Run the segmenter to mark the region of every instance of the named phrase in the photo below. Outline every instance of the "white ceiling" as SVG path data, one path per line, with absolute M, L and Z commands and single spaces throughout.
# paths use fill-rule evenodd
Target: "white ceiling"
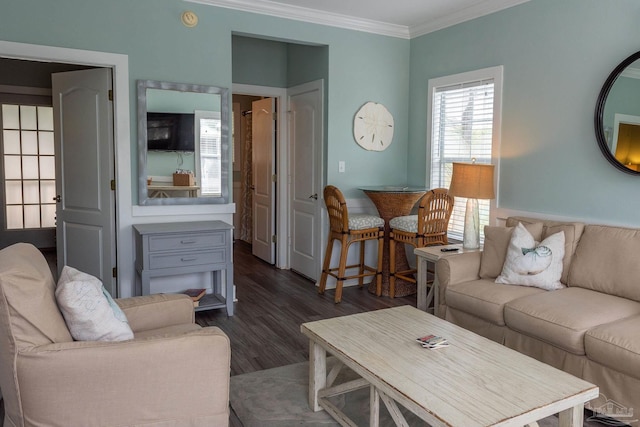
M 201 3 L 298 20 L 405 38 L 411 38 L 444 28 L 523 3 L 530 0 L 280 0 L 276 1 L 262 0 L 186 0 L 195 3 Z

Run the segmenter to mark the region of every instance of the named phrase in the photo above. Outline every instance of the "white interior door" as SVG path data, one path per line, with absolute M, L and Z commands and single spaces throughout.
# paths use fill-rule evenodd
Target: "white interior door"
M 291 269 L 314 280 L 319 279 L 321 256 L 320 227 L 322 196 L 322 177 L 321 173 L 323 132 L 323 88 L 322 81 L 316 81 L 288 89 L 289 121 L 290 157 L 291 161 L 290 216 L 291 231 L 290 260 Z
M 65 264 L 100 278 L 105 287 L 113 296 L 117 296 L 116 281 L 112 274 L 116 263 L 115 224 L 115 196 L 110 183 L 114 179 L 113 110 L 109 95 L 112 88 L 111 69 L 102 68 L 52 74 L 52 89 L 55 126 L 56 166 L 56 188 L 59 198 L 56 214 L 56 230 L 58 265 L 60 271 Z
M 275 98 L 266 98 L 252 103 L 252 148 L 253 204 L 253 225 L 252 254 L 271 264 L 275 263 L 274 221 L 273 208 L 275 204 L 275 188 L 273 163 L 275 148 L 275 122 L 274 118 L 275 108 Z

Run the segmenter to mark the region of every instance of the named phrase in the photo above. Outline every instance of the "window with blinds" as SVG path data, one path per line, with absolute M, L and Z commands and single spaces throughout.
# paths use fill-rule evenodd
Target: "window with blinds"
M 219 118 L 199 118 L 200 147 L 199 145 L 202 178 L 201 181 L 201 195 L 206 196 L 221 196 L 221 122 Z
M 451 180 L 453 162 L 472 162 L 488 164 L 495 163 L 497 147 L 499 123 L 501 102 L 502 66 L 488 69 L 430 80 L 429 87 L 431 115 L 428 119 L 429 141 L 431 148 L 431 161 L 430 188 L 449 188 Z M 466 198 L 456 198 L 448 229 L 450 238 L 462 240 L 463 235 Z M 479 200 L 481 243 L 484 239 L 483 230 L 485 225 L 490 224 L 491 200 Z

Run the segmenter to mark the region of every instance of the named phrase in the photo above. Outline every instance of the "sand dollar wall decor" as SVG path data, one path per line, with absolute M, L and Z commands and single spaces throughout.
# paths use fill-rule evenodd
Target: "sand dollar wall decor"
M 359 109 L 354 118 L 353 132 L 355 140 L 362 148 L 372 151 L 383 151 L 390 145 L 393 139 L 394 127 L 394 118 L 384 105 L 373 102 L 367 102 Z

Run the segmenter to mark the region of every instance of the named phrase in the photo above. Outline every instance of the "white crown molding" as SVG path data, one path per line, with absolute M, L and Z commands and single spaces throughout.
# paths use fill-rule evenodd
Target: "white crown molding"
M 265 0 L 258 1 L 254 0 L 184 0 L 189 2 L 209 5 L 277 17 L 324 25 L 372 33 L 400 38 L 409 39 L 409 28 L 405 26 L 352 17 L 344 15 L 291 5 L 286 5 Z
M 486 1 L 476 5 L 440 18 L 411 27 L 358 18 L 314 9 L 284 4 L 266 0 L 184 0 L 188 2 L 203 4 L 271 16 L 330 26 L 406 39 L 417 37 L 448 27 L 524 3 L 531 0 L 502 0 Z
M 529 1 L 530 0 L 502 0 L 500 1 L 483 2 L 465 9 L 431 21 L 418 25 L 410 27 L 409 30 L 410 38 L 414 38 L 461 23 L 497 12 Z

